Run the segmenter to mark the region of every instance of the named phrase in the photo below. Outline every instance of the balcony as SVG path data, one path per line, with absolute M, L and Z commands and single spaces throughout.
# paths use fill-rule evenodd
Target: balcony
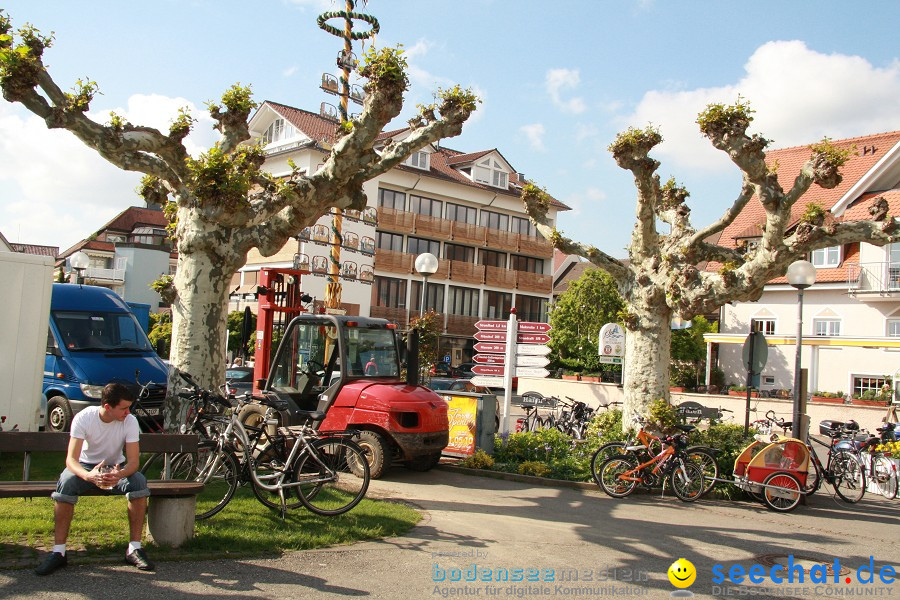
M 900 263 L 894 262 L 874 262 L 870 263 L 846 263 L 847 272 L 848 294 L 864 301 L 895 301 L 900 298 Z
M 480 319 L 473 317 L 450 314 L 447 316 L 446 333 L 452 335 L 460 335 L 470 337 L 475 335 L 476 331 L 475 323 Z
M 485 266 L 466 262 L 454 260 L 450 262 L 450 279 L 455 282 L 462 283 L 469 283 L 479 285 L 484 284 Z
M 551 292 L 552 282 L 552 276 L 540 274 L 518 271 L 520 272 L 516 272 L 517 278 L 517 289 L 524 291 L 537 292 L 537 293 L 548 294 Z
M 370 316 L 373 318 L 381 318 L 398 323 L 400 328 L 408 328 L 408 311 L 404 308 L 395 308 L 376 306 L 370 306 Z
M 450 239 L 451 231 L 451 221 L 437 217 L 421 215 L 415 215 L 415 234 L 434 239 L 446 240 Z
M 489 266 L 485 266 L 486 271 L 485 276 L 489 285 L 505 289 L 513 290 L 516 286 L 516 272 L 503 268 Z
M 377 248 L 375 252 L 375 269 L 400 274 L 409 274 L 413 272 L 414 256 L 411 254 L 399 252 Z
M 83 277 L 87 281 L 95 281 L 99 283 L 123 283 L 125 280 L 125 268 L 106 268 L 90 267 L 85 269 Z

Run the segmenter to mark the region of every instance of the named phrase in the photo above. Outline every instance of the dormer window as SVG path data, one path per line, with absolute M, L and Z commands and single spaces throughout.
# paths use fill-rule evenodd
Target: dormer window
M 425 170 L 429 170 L 429 153 L 424 151 L 417 151 L 412 153 L 405 163 L 409 166 Z
M 819 249 L 812 252 L 812 264 L 818 268 L 831 268 L 839 266 L 841 257 L 841 246 L 833 246 L 827 248 Z
M 504 170 L 500 163 L 494 158 L 489 157 L 475 164 L 474 173 L 474 181 L 484 184 L 505 189 L 508 187 L 508 172 Z
M 283 119 L 279 118 L 272 122 L 262 137 L 265 145 L 276 143 L 290 139 L 296 136 L 296 129 L 289 123 Z

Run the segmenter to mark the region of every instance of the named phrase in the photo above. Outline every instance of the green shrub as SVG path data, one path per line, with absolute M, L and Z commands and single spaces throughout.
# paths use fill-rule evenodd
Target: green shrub
M 461 466 L 469 468 L 490 470 L 494 468 L 495 460 L 494 458 L 483 450 L 479 449 L 474 453 L 460 462 Z
M 649 408 L 648 423 L 648 427 L 663 433 L 670 433 L 674 430 L 674 426 L 680 422 L 676 408 L 664 399 L 660 398 L 651 402 Z
M 712 424 L 707 430 L 696 430 L 690 434 L 689 445 L 695 445 L 706 446 L 719 449 L 717 461 L 721 478 L 729 478 L 732 474 L 735 460 L 742 450 L 754 440 L 753 435 L 744 436 L 744 426 L 728 423 Z M 729 498 L 741 497 L 742 492 L 733 485 L 718 483 L 713 491 L 717 496 Z
M 546 477 L 551 471 L 550 467 L 545 463 L 540 461 L 527 461 L 518 465 L 517 472 L 520 474 L 541 477 Z

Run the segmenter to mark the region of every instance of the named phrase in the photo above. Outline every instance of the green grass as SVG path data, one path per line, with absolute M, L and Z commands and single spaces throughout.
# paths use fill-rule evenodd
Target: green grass
M 288 551 L 324 547 L 404 534 L 422 518 L 417 511 L 403 504 L 365 499 L 349 513 L 335 517 L 318 516 L 302 508 L 288 512 L 283 522 L 279 513 L 259 504 L 250 488 L 240 488 L 226 508 L 212 518 L 197 522 L 195 537 L 178 549 L 147 544 L 149 555 L 155 560 L 191 560 L 209 558 L 273 556 Z M 128 542 L 126 504 L 124 497 L 83 497 L 78 502 L 68 541 L 71 564 L 121 561 Z M 53 544 L 53 502 L 48 498 L 22 499 L 0 499 L 0 568 L 33 567 Z M 61 453 L 33 454 L 31 476 L 32 480 L 55 480 L 63 466 Z M 17 480 L 21 478 L 21 455 L 5 454 L 0 457 L 0 480 Z

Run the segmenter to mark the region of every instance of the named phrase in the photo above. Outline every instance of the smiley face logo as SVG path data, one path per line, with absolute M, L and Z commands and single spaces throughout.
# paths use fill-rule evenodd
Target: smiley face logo
M 696 578 L 696 570 L 693 564 L 684 558 L 680 558 L 673 563 L 669 568 L 667 574 L 671 584 L 677 588 L 686 588 L 693 584 Z

